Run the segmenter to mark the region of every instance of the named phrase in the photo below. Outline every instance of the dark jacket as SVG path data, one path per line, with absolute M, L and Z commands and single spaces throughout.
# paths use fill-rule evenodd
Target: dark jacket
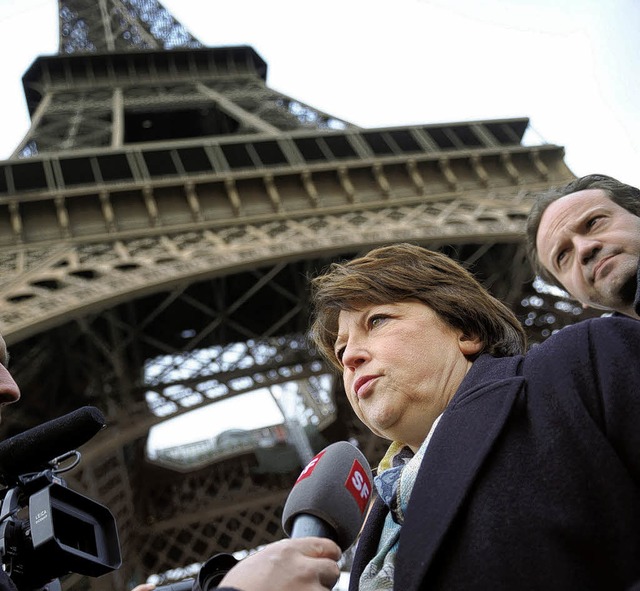
M 484 354 L 473 365 L 441 419 L 425 455 L 408 505 L 396 560 L 394 588 L 399 591 L 604 590 L 629 589 L 640 577 L 640 323 L 631 319 L 601 318 L 566 327 L 524 356 L 497 359 Z M 358 547 L 352 571 L 350 590 L 356 590 L 361 572 L 375 552 L 386 509 L 379 499 L 374 505 Z

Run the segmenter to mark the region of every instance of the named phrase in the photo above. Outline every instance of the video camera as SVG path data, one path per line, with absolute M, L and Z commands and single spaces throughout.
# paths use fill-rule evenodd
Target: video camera
M 59 475 L 74 468 L 80 462 L 80 453 L 75 449 L 93 437 L 105 424 L 103 414 L 95 407 L 85 407 L 27 431 L 0 443 L 0 479 L 6 488 L 0 492 L 0 558 L 5 571 L 20 591 L 53 591 L 61 588 L 58 578 L 70 572 L 97 578 L 120 567 L 122 561 L 115 518 L 106 507 L 68 488 Z

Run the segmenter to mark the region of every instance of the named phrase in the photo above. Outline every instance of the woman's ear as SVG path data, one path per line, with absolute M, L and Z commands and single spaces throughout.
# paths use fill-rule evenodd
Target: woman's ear
M 474 356 L 478 354 L 483 348 L 484 344 L 480 338 L 473 335 L 460 334 L 459 339 L 459 347 L 462 354 L 468 357 Z

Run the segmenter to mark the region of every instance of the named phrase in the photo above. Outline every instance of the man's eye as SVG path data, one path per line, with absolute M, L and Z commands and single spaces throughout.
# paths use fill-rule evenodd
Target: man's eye
M 566 251 L 562 251 L 557 255 L 556 260 L 557 264 L 560 265 L 561 265 L 562 261 L 566 258 Z
M 596 225 L 598 221 L 603 217 L 601 216 L 595 216 L 593 217 L 588 219 L 587 224 L 587 226 L 589 229 Z

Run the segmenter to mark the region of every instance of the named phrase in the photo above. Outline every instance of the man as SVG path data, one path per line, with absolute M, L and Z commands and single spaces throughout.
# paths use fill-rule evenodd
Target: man
M 20 397 L 20 391 L 16 383 L 7 368 L 9 357 L 5 341 L 0 334 L 0 409 L 5 406 L 16 402 Z M 15 591 L 16 587 L 6 573 L 0 569 L 0 591 Z
M 20 397 L 20 390 L 7 369 L 9 356 L 7 350 L 6 343 L 0 334 L 0 408 L 6 405 L 16 402 Z
M 577 179 L 562 187 L 553 189 L 540 195 L 530 212 L 527 224 L 528 253 L 535 271 L 545 280 L 564 289 L 585 307 L 607 310 L 636 319 L 640 319 L 640 190 L 608 176 L 594 174 Z
M 20 396 L 20 391 L 15 381 L 8 370 L 8 363 L 9 357 L 5 341 L 0 334 L 0 409 L 19 400 Z M 0 591 L 15 591 L 16 587 L 4 571 L 0 569 Z M 137 587 L 132 591 L 150 591 L 155 587 L 152 585 L 145 584 Z

